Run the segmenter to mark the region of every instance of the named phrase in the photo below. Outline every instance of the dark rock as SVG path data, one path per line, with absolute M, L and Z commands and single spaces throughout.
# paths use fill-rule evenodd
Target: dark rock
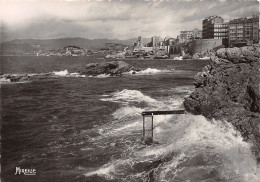
M 135 67 L 128 64 L 122 61 L 114 61 L 110 62 L 96 63 L 91 63 L 86 65 L 84 70 L 79 73 L 86 75 L 90 75 L 94 76 L 102 74 L 117 75 L 119 75 L 123 73 L 123 72 L 136 71 Z
M 254 143 L 254 151 L 257 157 L 260 159 L 260 96 L 259 92 L 260 74 L 260 62 L 259 58 L 260 54 L 260 49 L 259 45 L 256 45 L 239 48 L 224 48 L 218 49 L 215 53 L 211 55 L 211 60 L 210 65 L 206 66 L 203 70 L 194 77 L 194 84 L 196 88 L 194 92 L 184 101 L 184 106 L 187 111 L 194 114 L 201 114 L 208 118 L 224 119 L 233 124 L 237 130 L 241 133 L 245 140 Z
M 16 74 L 10 75 L 12 74 L 8 75 L 10 74 L 6 75 L 1 76 L 6 79 L 10 79 L 11 82 L 16 82 L 28 80 L 28 77 L 30 77 L 26 74 Z

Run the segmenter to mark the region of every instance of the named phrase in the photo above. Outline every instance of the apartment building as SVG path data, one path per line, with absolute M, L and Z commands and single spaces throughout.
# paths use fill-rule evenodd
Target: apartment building
M 180 31 L 180 36 L 178 37 L 179 39 L 179 43 L 182 43 L 187 42 L 193 39 L 203 38 L 202 37 L 202 31 L 198 29 L 194 29 L 190 31 Z
M 229 21 L 229 45 L 232 46 L 237 46 L 250 45 L 254 43 L 259 43 L 259 16 L 254 16 L 251 18 L 240 18 L 232 20 Z
M 228 23 L 224 22 L 224 20 L 222 17 L 218 16 L 208 16 L 210 17 L 206 17 L 202 22 L 202 39 L 219 39 L 228 38 Z

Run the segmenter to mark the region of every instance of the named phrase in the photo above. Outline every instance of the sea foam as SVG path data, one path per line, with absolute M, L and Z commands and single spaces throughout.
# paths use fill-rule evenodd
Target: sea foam
M 132 90 L 124 89 L 124 90 L 116 92 L 115 91 L 112 95 L 112 98 L 103 98 L 100 100 L 105 101 L 119 102 L 127 104 L 127 103 L 134 102 L 140 102 L 153 103 L 157 102 L 156 100 L 150 97 L 145 95 L 140 91 L 136 90 Z
M 97 175 L 110 179 L 115 179 L 123 181 L 136 180 L 149 180 L 151 176 L 156 181 L 214 181 L 232 181 L 230 182 L 244 181 L 257 182 L 259 179 L 256 162 L 251 152 L 251 144 L 244 141 L 240 133 L 235 130 L 232 124 L 225 121 L 215 120 L 210 120 L 200 115 L 183 114 L 181 115 L 168 115 L 154 116 L 154 140 L 156 144 L 149 146 L 142 147 L 141 143 L 131 141 L 123 151 L 124 155 L 120 158 L 116 160 L 112 160 L 100 168 L 85 173 L 86 176 Z M 114 93 L 110 95 L 104 95 L 106 101 L 118 102 L 123 104 L 121 108 L 117 109 L 112 115 L 117 122 L 113 122 L 103 128 L 102 137 L 107 137 L 106 141 L 112 141 L 116 143 L 113 138 L 132 136 L 134 132 L 137 139 L 142 137 L 142 118 L 140 113 L 144 110 L 151 109 L 157 109 L 157 104 L 161 104 L 158 108 L 166 108 L 167 102 L 169 98 L 159 101 L 142 93 L 141 91 L 125 89 Z M 184 92 L 190 92 L 191 86 L 176 87 L 168 90 L 173 93 Z M 146 102 L 146 106 L 141 108 L 131 105 L 131 103 L 139 103 Z M 146 123 L 149 123 L 150 118 L 146 118 Z
M 218 179 L 224 181 L 251 181 L 253 182 L 258 180 L 256 162 L 250 150 L 251 145 L 245 142 L 241 136 L 234 128 L 231 124 L 225 121 L 213 120 L 209 120 L 202 116 L 187 115 L 165 116 L 155 116 L 154 140 L 160 144 L 145 147 L 143 150 L 136 150 L 130 155 L 114 161 L 113 160 L 96 170 L 86 173 L 86 177 L 94 174 L 99 175 L 109 179 L 120 179 L 125 182 L 131 176 L 134 180 L 150 178 L 151 174 L 156 181 L 188 181 L 193 180 L 198 181 Z M 132 127 L 137 127 L 136 122 L 131 122 L 114 129 L 119 131 L 128 130 Z M 139 123 L 138 127 L 142 127 Z
M 134 71 L 132 70 L 128 73 L 132 74 L 141 75 L 150 75 L 164 73 L 171 72 L 175 69 L 167 70 L 162 70 L 154 68 L 147 68 L 147 69 L 139 71 Z M 127 74 L 126 72 L 125 74 Z
M 0 79 L 0 83 L 10 83 L 12 81 L 10 79 L 3 77 L 1 78 Z
M 59 76 L 65 76 L 69 74 L 70 73 L 66 70 L 62 71 L 54 71 L 53 74 Z

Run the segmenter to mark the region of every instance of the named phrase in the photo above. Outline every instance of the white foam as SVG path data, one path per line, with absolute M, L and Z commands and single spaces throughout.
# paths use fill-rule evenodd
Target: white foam
M 101 74 L 94 77 L 99 78 L 104 78 L 111 77 L 111 75 L 109 74 Z
M 168 72 L 168 70 L 160 70 L 153 68 L 148 68 L 144 70 L 143 70 L 137 73 L 140 74 L 152 74 L 164 72 Z
M 54 75 L 61 76 L 65 76 L 69 74 L 70 73 L 66 70 L 62 71 L 54 71 L 54 73 L 53 71 Z
M 239 133 L 235 130 L 231 124 L 224 121 L 219 121 L 215 120 L 209 121 L 202 116 L 182 115 L 177 120 L 174 124 L 167 123 L 163 123 L 159 124 L 155 130 L 160 130 L 160 132 L 157 132 L 155 139 L 162 143 L 166 144 L 153 150 L 142 151 L 142 156 L 149 156 L 153 155 L 160 156 L 165 155 L 174 151 L 181 151 L 187 155 L 192 158 L 193 155 L 198 155 L 202 152 L 206 151 L 215 153 L 220 155 L 222 160 L 223 169 L 219 169 L 224 173 L 222 174 L 225 178 L 229 178 L 228 174 L 225 174 L 224 169 L 228 170 L 232 173 L 237 173 L 246 181 L 254 181 L 256 178 L 255 174 L 257 169 L 255 160 L 251 153 L 250 148 L 251 145 L 243 141 L 243 139 Z M 210 149 L 206 148 L 210 146 Z
M 183 60 L 183 57 L 181 56 L 180 57 L 176 57 L 172 60 Z
M 70 73 L 64 76 L 69 77 L 86 77 L 86 75 L 82 75 L 78 73 L 74 72 L 76 73 Z
M 100 100 L 105 101 L 122 102 L 122 103 L 137 102 L 141 102 L 154 103 L 158 102 L 156 100 L 151 98 L 151 97 L 145 95 L 141 92 L 137 90 L 131 90 L 125 89 L 119 92 L 116 92 L 112 94 L 112 98 L 103 98 Z
M 132 106 L 129 107 L 123 107 L 119 109 L 112 114 L 115 119 L 121 119 L 125 117 L 129 117 L 129 116 L 131 117 L 139 115 L 145 110 L 143 109 Z
M 115 132 L 119 132 L 120 130 L 120 132 L 128 129 L 129 131 L 130 127 L 132 129 L 137 129 L 137 126 L 141 126 L 141 122 L 136 121 L 138 122 L 133 122 L 129 124 L 125 125 L 122 126 L 122 127 L 114 129 L 113 131 Z
M 188 173 L 190 168 L 194 175 L 202 170 L 205 173 L 209 173 L 213 169 L 218 171 L 217 176 L 226 181 L 233 181 L 233 179 L 240 181 L 250 181 L 254 182 L 258 180 L 256 162 L 250 151 L 250 144 L 243 141 L 241 136 L 234 128 L 231 124 L 224 121 L 212 120 L 211 121 L 202 116 L 187 115 L 167 116 L 154 116 L 155 125 L 154 134 L 154 140 L 159 142 L 159 145 L 148 146 L 141 150 L 137 150 L 129 156 L 127 156 L 116 161 L 112 161 L 108 164 L 95 171 L 87 173 L 86 176 L 97 174 L 109 178 L 115 178 L 117 179 L 123 176 L 136 176 L 132 173 L 136 173 L 144 175 L 149 173 L 149 171 L 135 171 L 132 167 L 138 163 L 150 165 L 154 161 L 162 160 L 162 164 L 152 169 L 157 181 L 174 181 L 175 176 L 183 175 L 183 170 L 187 169 Z M 118 127 L 114 128 L 114 131 L 122 131 L 140 127 L 142 122 L 132 121 Z M 194 162 L 191 166 L 189 161 L 196 160 L 196 156 L 204 156 L 203 160 L 211 164 L 208 166 L 199 164 L 196 166 Z M 193 176 L 189 176 L 187 172 L 187 175 L 181 176 L 187 181 L 191 180 Z M 165 156 L 169 159 L 164 162 Z
M 7 77 L 2 77 L 4 78 L 0 78 L 0 83 L 10 83 L 11 81 L 12 80 L 5 78 Z
M 154 68 L 147 68 L 147 69 L 135 72 L 135 74 L 140 75 L 150 75 L 154 74 L 165 73 L 173 71 L 175 69 L 169 70 L 162 70 Z M 134 71 L 130 72 L 133 73 L 133 72 Z
M 100 176 L 106 175 L 107 178 L 113 179 L 113 176 L 111 175 L 110 174 L 111 171 L 114 171 L 114 165 L 108 165 L 103 167 L 102 167 L 99 169 L 85 174 L 85 176 L 98 175 L 102 175 Z
M 211 58 L 206 56 L 202 58 L 198 58 L 201 60 L 209 60 Z

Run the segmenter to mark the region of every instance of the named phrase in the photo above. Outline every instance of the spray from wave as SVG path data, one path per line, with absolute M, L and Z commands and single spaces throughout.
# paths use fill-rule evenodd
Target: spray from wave
M 234 129 L 231 124 L 224 121 L 208 120 L 202 116 L 184 115 L 170 117 L 166 119 L 154 118 L 158 121 L 155 130 L 154 138 L 159 144 L 146 147 L 128 154 L 124 157 L 120 159 L 112 161 L 100 168 L 96 170 L 86 173 L 85 176 L 98 175 L 107 179 L 113 179 L 127 181 L 132 179 L 137 181 L 142 179 L 158 181 L 246 181 L 256 181 L 259 179 L 256 173 L 257 167 L 254 158 L 251 153 L 249 144 L 243 141 L 242 137 Z M 129 130 L 129 127 L 126 127 L 121 130 Z
M 2 77 L 4 78 L 0 78 L 0 83 L 10 83 L 12 81 L 8 78 Z
M 107 98 L 103 98 L 100 100 L 104 101 L 121 102 L 119 103 L 128 104 L 134 102 L 156 103 L 157 102 L 156 100 L 151 98 L 151 97 L 145 95 L 141 92 L 137 90 L 132 90 L 124 89 L 124 90 L 113 93 L 112 92 L 112 97 Z
M 62 71 L 54 71 L 53 74 L 59 76 L 65 76 L 69 74 L 70 73 L 66 70 Z
M 130 72 L 124 74 L 129 74 L 144 75 L 150 75 L 164 73 L 169 73 L 173 71 L 175 69 L 167 70 L 162 70 L 154 68 L 147 68 L 147 69 L 139 71 L 135 71 L 131 70 Z
M 96 140 L 97 143 L 104 144 L 104 139 L 113 143 L 111 149 L 119 145 L 122 153 L 121 157 L 111 161 L 99 168 L 93 169 L 85 173 L 86 177 L 90 178 L 97 175 L 105 180 L 136 181 L 207 181 L 256 182 L 260 179 L 257 173 L 257 168 L 256 161 L 253 156 L 250 149 L 251 145 L 245 142 L 241 136 L 234 128 L 231 124 L 225 121 L 213 120 L 209 120 L 202 116 L 196 116 L 188 114 L 180 115 L 154 116 L 154 144 L 150 146 L 144 146 L 139 139 L 142 135 L 142 118 L 140 114 L 143 110 L 163 108 L 172 109 L 167 102 L 168 98 L 164 100 L 159 101 L 136 90 L 124 90 L 110 94 L 105 96 L 100 100 L 120 103 L 122 107 L 118 109 L 112 114 L 115 121 L 101 128 L 103 136 Z M 188 92 L 189 88 L 183 87 L 168 90 L 176 93 L 185 90 Z M 138 107 L 140 103 L 145 103 L 142 107 Z M 118 141 L 118 137 L 123 139 Z M 122 145 L 123 141 L 125 145 Z

